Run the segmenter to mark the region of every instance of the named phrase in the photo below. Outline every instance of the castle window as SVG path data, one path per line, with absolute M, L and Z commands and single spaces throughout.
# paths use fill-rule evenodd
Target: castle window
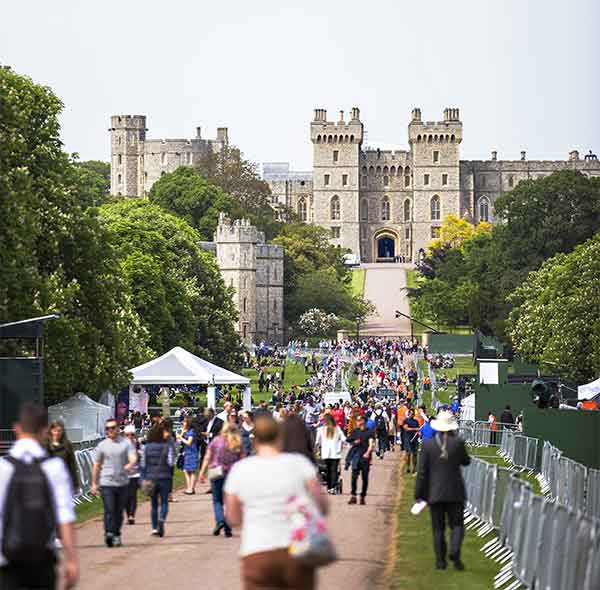
M 381 220 L 384 221 L 389 221 L 390 219 L 390 202 L 388 197 L 387 196 L 383 198 L 381 208 Z
M 377 174 L 381 174 L 382 168 L 381 170 L 381 166 L 377 166 L 376 171 Z
M 348 176 L 347 174 L 343 174 L 342 177 L 342 184 L 343 186 L 347 186 L 348 184 Z
M 405 174 L 404 179 L 404 186 L 406 187 L 410 187 L 410 176 L 409 174 Z
M 247 311 L 247 298 L 244 298 L 243 301 L 243 312 L 246 313 Z
M 354 141 L 354 135 L 350 135 L 350 143 L 353 143 Z
M 121 165 L 122 163 L 122 156 L 120 153 L 118 156 L 118 164 Z
M 330 135 L 328 137 L 328 142 L 330 145 L 333 141 L 333 137 L 334 136 Z
M 481 221 L 489 222 L 489 200 L 485 195 L 479 199 L 478 204 L 478 214 L 480 223 Z
M 303 180 L 299 182 L 301 183 L 300 184 L 301 186 L 305 186 L 305 181 Z
M 277 300 L 274 300 L 273 303 L 273 310 L 276 314 L 277 310 Z
M 384 166 L 383 171 L 384 174 L 388 174 L 389 171 L 388 166 Z
M 148 172 L 144 172 L 144 180 L 147 181 L 148 179 Z
M 512 175 L 510 175 L 508 179 L 508 184 L 509 188 L 512 188 L 514 185 L 514 176 Z
M 120 173 L 117 178 L 117 183 L 120 184 L 122 183 L 122 176 Z
M 442 185 L 446 186 L 448 183 L 448 174 L 442 174 Z
M 391 166 L 390 171 L 390 175 L 394 175 L 396 171 L 395 166 Z
M 384 186 L 388 186 L 389 184 L 389 178 L 386 174 L 383 178 L 383 184 Z
M 118 145 L 121 145 L 122 141 L 121 135 L 120 137 L 119 135 L 117 142 Z
M 324 184 L 325 186 L 329 186 L 330 182 L 330 176 L 329 174 L 325 174 L 324 177 Z
M 441 211 L 440 200 L 439 196 L 435 195 L 431 198 L 430 207 L 430 216 L 432 221 L 440 220 L 441 216 Z
M 245 339 L 247 338 L 248 323 L 243 323 L 242 328 L 242 338 Z
M 361 185 L 362 187 L 366 187 L 367 185 L 367 176 L 362 176 L 361 179 Z
M 335 240 L 336 239 L 340 238 L 340 227 L 338 226 L 334 227 L 331 227 L 331 230 L 332 236 Z
M 433 151 L 433 163 L 439 163 L 439 151 L 435 150 L 437 151 Z
M 306 201 L 304 197 L 299 197 L 297 207 L 298 215 L 301 221 L 306 222 L 307 220 L 307 206 Z
M 367 174 L 367 168 L 368 167 L 364 166 L 362 168 L 362 174 Z
M 402 172 L 402 167 L 400 166 L 398 166 L 397 171 L 398 176 L 402 176 L 403 170 Z
M 322 142 L 321 141 L 321 135 L 318 135 L 316 141 L 318 143 Z
M 429 186 L 430 182 L 430 175 L 428 174 L 424 174 L 424 178 L 423 182 L 425 186 Z
M 406 199 L 404 203 L 404 220 L 405 222 L 409 222 L 411 217 L 411 204 L 409 199 Z
M 339 152 L 338 150 L 334 150 L 333 153 L 333 162 L 338 162 L 339 158 Z
M 370 166 L 369 169 L 369 174 L 372 175 L 373 175 L 375 170 L 373 166 Z
M 360 217 L 361 221 L 367 221 L 368 219 L 368 202 L 366 199 L 362 199 L 360 203 Z
M 330 205 L 330 216 L 332 220 L 340 220 L 340 200 L 338 196 L 334 195 L 331 200 Z
M 409 240 L 410 238 L 410 226 L 406 226 L 405 229 L 405 240 Z

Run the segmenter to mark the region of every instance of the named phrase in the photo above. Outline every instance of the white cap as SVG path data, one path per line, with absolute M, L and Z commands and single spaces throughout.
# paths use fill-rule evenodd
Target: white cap
M 131 433 L 135 434 L 136 430 L 134 425 L 130 424 L 126 426 L 125 425 L 124 432 L 125 434 L 129 434 Z

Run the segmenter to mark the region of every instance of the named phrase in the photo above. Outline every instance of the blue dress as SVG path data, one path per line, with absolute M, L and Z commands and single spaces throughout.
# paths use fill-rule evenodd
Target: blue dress
M 192 435 L 193 441 L 191 445 L 184 445 L 183 462 L 183 470 L 185 471 L 192 472 L 197 470 L 199 465 L 198 458 L 198 449 L 195 430 L 191 429 L 183 433 L 183 438 L 187 440 Z

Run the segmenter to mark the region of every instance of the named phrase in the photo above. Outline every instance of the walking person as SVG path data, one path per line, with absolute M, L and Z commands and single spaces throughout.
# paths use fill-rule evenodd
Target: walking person
M 321 459 L 325 462 L 327 477 L 327 488 L 329 494 L 335 494 L 338 486 L 339 470 L 339 463 L 342 456 L 342 449 L 345 436 L 343 432 L 334 419 L 332 415 L 326 414 L 324 419 L 325 423 L 317 431 L 315 447 L 320 449 Z
M 192 426 L 192 421 L 190 417 L 186 416 L 183 421 L 182 427 L 183 432 L 177 435 L 177 440 L 183 444 L 183 468 L 186 484 L 186 489 L 183 494 L 190 495 L 195 494 L 196 477 L 196 473 L 198 469 L 198 457 L 199 453 L 197 443 L 196 432 Z
M 352 469 L 351 482 L 351 495 L 348 504 L 357 504 L 357 488 L 358 476 L 360 475 L 362 485 L 360 499 L 360 504 L 365 506 L 368 487 L 369 473 L 372 453 L 374 445 L 374 433 L 366 427 L 366 417 L 360 414 L 357 418 L 357 427 L 346 440 L 353 445 L 346 456 L 346 470 L 350 465 Z
M 140 485 L 140 469 L 139 465 L 140 453 L 140 444 L 136 437 L 136 429 L 133 424 L 129 424 L 124 429 L 124 433 L 127 440 L 130 445 L 130 453 L 135 453 L 137 460 L 136 464 L 128 474 L 128 483 L 126 507 L 126 512 L 128 525 L 134 525 L 137 508 L 137 495 Z
M 226 538 L 233 536 L 230 524 L 225 520 L 223 492 L 226 479 L 232 467 L 242 456 L 242 444 L 239 429 L 230 422 L 224 425 L 220 435 L 215 438 L 209 445 L 200 473 L 200 481 L 204 482 L 207 475 L 211 485 L 214 515 L 216 524 L 212 534 L 218 536 L 223 529 Z
M 237 463 L 231 471 L 225 485 L 227 520 L 232 527 L 242 525 L 240 554 L 241 558 L 241 573 L 244 590 L 278 589 L 295 590 L 315 590 L 315 573 L 313 568 L 306 567 L 290 555 L 289 548 L 294 525 L 288 516 L 290 498 L 306 495 L 311 498 L 322 513 L 326 514 L 328 509 L 327 497 L 321 493 L 316 467 L 305 457 L 298 454 L 281 452 L 281 427 L 271 415 L 261 414 L 255 420 L 255 440 L 256 454 Z
M 458 424 L 451 412 L 443 410 L 431 422 L 431 426 L 436 432 L 432 438 L 424 442 L 418 472 L 415 491 L 416 501 L 425 500 L 430 507 L 433 536 L 433 542 L 437 569 L 446 569 L 447 565 L 446 559 L 447 547 L 445 536 L 446 519 L 450 530 L 450 549 L 448 555 L 457 570 L 464 570 L 460 555 L 461 547 L 464 536 L 464 504 L 466 500 L 466 491 L 460 467 L 470 464 L 470 459 L 464 442 L 457 434 Z
M 128 474 L 133 468 L 137 461 L 136 455 L 132 453 L 130 443 L 120 435 L 117 421 L 112 418 L 105 422 L 106 437 L 96 448 L 96 458 L 92 470 L 91 495 L 96 496 L 99 488 L 104 507 L 104 524 L 105 542 L 108 547 L 118 547 L 122 545 L 121 530 L 127 498 Z
M 407 475 L 411 473 L 411 465 L 413 476 L 417 471 L 417 457 L 419 442 L 419 435 L 420 427 L 419 423 L 414 416 L 413 410 L 409 408 L 402 426 L 403 432 L 403 447 L 406 454 L 406 463 L 407 467 L 406 471 Z
M 52 540 L 56 530 L 62 541 L 64 574 L 63 579 L 67 589 L 74 588 L 78 577 L 78 567 L 75 546 L 75 536 L 73 524 L 76 520 L 72 495 L 72 480 L 63 460 L 57 457 L 49 457 L 43 446 L 48 439 L 48 417 L 46 409 L 37 404 L 27 403 L 20 408 L 18 422 L 15 426 L 17 440 L 10 450 L 7 457 L 0 458 L 0 536 L 4 535 L 0 548 L 0 589 L 5 590 L 55 590 L 57 557 L 52 547 Z
M 69 473 L 74 494 L 77 494 L 80 487 L 79 475 L 76 461 L 75 452 L 72 444 L 66 434 L 64 423 L 60 420 L 55 420 L 50 425 L 48 431 L 48 437 L 46 445 L 47 454 L 51 457 L 58 457 L 62 459 Z
M 151 517 L 152 535 L 163 537 L 165 533 L 165 523 L 168 512 L 169 497 L 172 487 L 173 467 L 175 459 L 174 447 L 164 435 L 164 426 L 156 425 L 150 430 L 141 457 L 141 472 L 144 481 L 152 482 L 151 505 Z
M 254 428 L 253 415 L 251 411 L 245 411 L 241 413 L 242 420 L 240 428 L 243 455 L 247 457 L 254 453 L 253 446 Z

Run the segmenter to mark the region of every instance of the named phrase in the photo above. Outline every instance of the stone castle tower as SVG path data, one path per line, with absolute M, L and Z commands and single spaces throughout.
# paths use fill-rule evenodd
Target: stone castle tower
M 204 139 L 201 135 L 201 127 L 196 127 L 196 137 L 189 139 L 146 139 L 146 115 L 116 115 L 111 117 L 111 181 L 110 194 L 120 196 L 146 196 L 154 183 L 163 175 L 185 165 L 198 165 L 207 154 L 222 151 L 228 144 L 228 130 L 225 126 L 217 128 L 217 139 Z
M 243 342 L 248 345 L 261 341 L 282 344 L 284 323 L 283 312 L 283 248 L 265 243 L 264 234 L 246 220 L 231 221 L 221 212 L 214 240 L 217 262 L 226 285 L 234 288 L 234 302 L 239 312 L 239 318 L 237 329 Z

